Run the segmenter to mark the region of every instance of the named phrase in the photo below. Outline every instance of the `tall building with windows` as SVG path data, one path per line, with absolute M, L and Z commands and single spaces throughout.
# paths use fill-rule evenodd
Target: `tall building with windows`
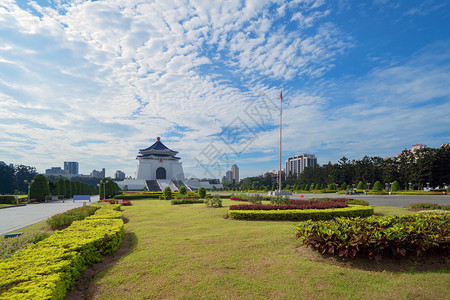
M 286 160 L 285 167 L 286 173 L 285 171 L 286 176 L 295 175 L 299 174 L 303 172 L 305 167 L 314 167 L 317 163 L 317 158 L 312 154 L 299 154 L 301 155 L 297 155 L 290 157 Z
M 239 180 L 239 169 L 237 165 L 235 164 L 233 164 L 231 168 L 232 178 L 233 181 L 234 179 L 238 184 Z
M 68 174 L 72 174 L 77 175 L 79 171 L 79 163 L 77 162 L 64 162 L 64 172 L 65 170 Z
M 119 170 L 117 170 L 115 174 L 115 180 L 124 180 L 125 178 L 125 173 Z

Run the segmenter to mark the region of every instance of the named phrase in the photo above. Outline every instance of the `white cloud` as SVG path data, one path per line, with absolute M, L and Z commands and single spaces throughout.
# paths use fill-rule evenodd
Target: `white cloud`
M 62 2 L 52 8 L 33 2 L 20 8 L 15 1 L 10 0 L 0 3 L 0 27 L 10 32 L 0 36 L 0 109 L 2 136 L 10 147 L 18 147 L 22 144 L 34 146 L 33 151 L 25 151 L 18 161 L 39 167 L 40 171 L 68 159 L 79 160 L 81 166 L 99 169 L 103 166 L 122 169 L 130 174 L 134 171 L 137 149 L 149 146 L 157 135 L 171 142 L 167 145 L 181 152 L 185 165 L 193 165 L 194 159 L 210 141 L 214 141 L 224 150 L 227 146 L 216 137 L 237 116 L 245 117 L 243 110 L 262 92 L 277 100 L 280 82 L 290 85 L 299 80 L 320 78 L 334 67 L 335 60 L 352 47 L 352 38 L 329 19 L 333 12 L 325 2 L 309 0 L 299 1 L 161 1 L 155 2 L 135 0 L 83 1 Z M 380 95 L 380 89 L 386 93 L 383 102 L 392 103 L 396 98 L 407 97 L 412 102 L 421 103 L 433 97 L 448 97 L 448 86 L 441 76 L 448 75 L 445 67 L 421 62 L 418 69 L 412 63 L 373 70 L 359 87 L 352 87 L 359 102 L 342 110 L 359 109 L 363 116 L 384 115 L 387 107 L 368 107 L 363 104 Z M 358 123 L 332 120 L 324 109 L 332 101 L 320 92 L 302 92 L 292 89 L 287 94 L 285 118 L 286 152 L 298 149 L 317 149 L 326 140 L 328 146 L 339 142 L 344 136 L 338 132 L 351 132 Z M 248 152 L 274 149 L 273 140 L 277 130 L 260 131 Z M 267 126 L 276 126 L 278 120 L 274 117 Z M 16 151 L 6 150 L 12 159 Z M 295 26 L 296 30 L 287 30 L 287 26 Z M 405 119 L 400 119 L 397 124 L 404 124 Z M 368 131 L 361 126 L 360 133 Z

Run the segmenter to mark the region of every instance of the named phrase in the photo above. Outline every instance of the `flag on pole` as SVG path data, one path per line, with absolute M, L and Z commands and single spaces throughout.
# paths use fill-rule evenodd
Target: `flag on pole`
M 282 91 L 280 91 L 280 101 L 282 101 Z

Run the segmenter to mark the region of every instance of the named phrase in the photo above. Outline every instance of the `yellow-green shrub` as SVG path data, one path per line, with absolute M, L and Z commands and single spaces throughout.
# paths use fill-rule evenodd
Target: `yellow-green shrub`
M 345 208 L 325 209 L 309 209 L 301 210 L 297 209 L 289 210 L 230 210 L 228 213 L 229 216 L 235 219 L 260 220 L 323 220 L 332 219 L 338 217 L 364 217 L 372 215 L 374 211 L 372 206 L 348 205 L 350 206 Z
M 100 262 L 103 256 L 114 252 L 120 244 L 124 236 L 123 220 L 111 218 L 112 214 L 104 211 L 114 212 L 114 205 L 105 205 L 95 213 L 106 217 L 97 219 L 87 219 L 73 222 L 69 227 L 61 231 L 57 231 L 54 235 L 16 254 L 10 258 L 0 261 L 0 299 L 63 299 L 67 289 L 71 287 L 82 271 L 93 263 Z

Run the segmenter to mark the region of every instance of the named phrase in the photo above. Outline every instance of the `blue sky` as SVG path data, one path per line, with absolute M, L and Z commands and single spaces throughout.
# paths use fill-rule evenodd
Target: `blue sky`
M 434 148 L 450 141 L 450 4 L 446 1 L 421 0 L 326 1 L 322 0 L 276 1 L 184 1 L 110 0 L 106 1 L 62 0 L 3 0 L 0 4 L 0 160 L 9 163 L 33 165 L 41 172 L 53 166 L 63 166 L 63 161 L 79 161 L 81 173 L 88 174 L 94 169 L 106 168 L 108 176 L 119 169 L 133 177 L 137 164 L 136 157 L 138 150 L 150 146 L 159 136 L 168 147 L 179 152 L 187 176 L 221 178 L 234 162 L 240 167 L 241 177 L 254 176 L 279 167 L 279 93 L 283 89 L 283 162 L 288 156 L 304 153 L 315 154 L 320 164 L 337 161 L 344 155 L 351 159 L 361 159 L 364 155 L 390 157 L 418 142 Z

